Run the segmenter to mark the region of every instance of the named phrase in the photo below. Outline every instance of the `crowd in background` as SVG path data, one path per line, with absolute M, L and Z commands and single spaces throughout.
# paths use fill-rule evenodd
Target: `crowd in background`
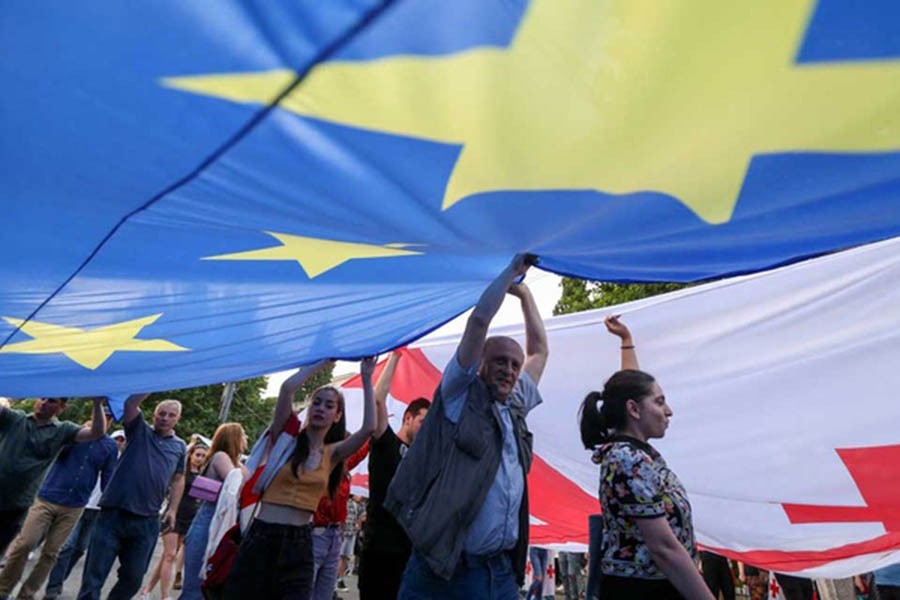
M 68 403 L 66 398 L 38 398 L 30 414 L 0 404 L 0 554 L 6 561 L 0 573 L 0 599 L 58 598 L 75 565 L 84 557 L 78 600 L 98 600 L 117 560 L 116 581 L 106 598 L 183 598 L 270 598 L 331 600 L 347 588 L 347 574 L 356 571 L 361 599 L 536 599 L 557 593 L 545 580 L 554 573 L 564 598 L 732 600 L 740 594 L 754 600 L 780 589 L 787 600 L 863 598 L 900 599 L 900 564 L 845 581 L 813 581 L 736 563 L 697 547 L 687 492 L 649 440 L 663 437 L 674 414 L 658 381 L 638 366 L 636 345 L 627 327 L 614 315 L 604 325 L 620 343 L 622 368 L 606 379 L 602 390 L 586 395 L 579 414 L 581 439 L 600 471 L 598 529 L 592 532 L 591 554 L 563 551 L 557 556 L 530 545 L 527 480 L 533 451 L 526 416 L 543 401 L 538 388 L 549 354 L 546 332 L 530 292 L 521 280 L 533 259 L 521 254 L 482 292 L 433 398 L 410 400 L 394 431 L 386 402 L 402 352 L 393 352 L 375 381 L 375 358 L 360 361 L 364 415 L 357 431 L 347 431 L 344 396 L 330 384 L 312 391 L 301 414 L 295 410 L 296 393 L 328 360 L 302 368 L 284 382 L 269 425 L 252 447 L 240 423 L 222 423 L 210 438 L 194 433 L 186 444 L 175 432 L 183 409 L 177 399 L 159 401 L 148 420 L 141 409 L 148 393 L 129 396 L 115 432 L 103 398 L 94 398 L 92 420 L 80 425 L 58 419 Z M 525 348 L 512 338 L 486 335 L 491 321 L 507 293 L 520 300 L 525 324 Z M 369 497 L 351 496 L 350 472 L 368 457 Z M 25 576 L 29 556 L 36 551 L 40 556 Z M 154 565 L 150 560 L 158 543 L 163 551 Z

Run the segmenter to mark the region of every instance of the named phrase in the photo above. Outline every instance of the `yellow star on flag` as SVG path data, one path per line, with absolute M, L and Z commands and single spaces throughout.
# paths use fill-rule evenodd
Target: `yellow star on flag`
M 98 368 L 116 352 L 124 351 L 147 352 L 171 352 L 189 350 L 164 339 L 140 339 L 136 337 L 143 328 L 155 322 L 163 313 L 159 313 L 141 318 L 89 329 L 62 326 L 34 321 L 26 321 L 10 317 L 2 317 L 6 321 L 34 339 L 7 345 L 0 349 L 0 353 L 49 354 L 60 353 L 87 369 L 94 370 Z
M 272 232 L 265 232 L 279 241 L 282 245 L 255 250 L 205 257 L 204 260 L 239 260 L 296 261 L 310 279 L 314 278 L 350 260 L 359 259 L 384 258 L 422 254 L 421 252 L 403 249 L 407 244 L 398 244 L 376 245 L 323 239 Z
M 794 64 L 815 1 L 811 0 L 736 2 L 708 0 L 535 0 L 529 7 L 509 48 L 480 48 L 443 56 L 406 56 L 319 65 L 300 86 L 281 102 L 282 109 L 360 128 L 463 145 L 441 201 L 445 209 L 475 193 L 498 190 L 591 190 L 619 194 L 654 190 L 674 196 L 710 224 L 729 221 L 752 156 L 759 154 L 793 152 L 879 152 L 900 150 L 900 68 L 897 61 L 856 61 L 844 63 Z M 296 77 L 293 71 L 277 71 L 166 78 L 166 86 L 240 102 L 268 103 Z

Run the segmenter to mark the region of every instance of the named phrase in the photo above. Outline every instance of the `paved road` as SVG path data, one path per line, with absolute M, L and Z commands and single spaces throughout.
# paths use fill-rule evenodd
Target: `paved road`
M 84 562 L 83 558 L 72 572 L 71 576 L 67 580 L 59 600 L 75 600 L 80 586 Z M 337 594 L 341 600 L 358 600 L 359 596 L 356 587 L 356 577 L 348 576 L 347 580 L 348 590 Z M 114 585 L 116 580 L 116 571 L 119 564 L 115 564 L 103 589 L 102 597 L 106 598 Z M 151 568 L 155 565 L 162 551 L 162 545 L 157 543 L 151 563 Z M 154 600 L 160 600 L 158 587 L 150 597 Z M 36 560 L 37 554 L 34 559 L 29 561 L 26 573 L 30 571 Z M 556 598 L 561 600 L 564 596 L 557 592 Z M 179 592 L 174 590 L 173 599 L 178 597 Z
M 58 600 L 73 600 L 76 598 L 81 582 L 84 560 L 82 559 L 72 572 L 64 586 L 63 592 Z M 358 600 L 359 597 L 356 588 L 356 578 L 352 576 L 347 578 L 348 591 L 339 593 L 339 597 L 343 600 Z M 106 598 L 114 585 L 116 580 L 116 571 L 119 564 L 115 564 L 103 589 L 102 597 Z M 151 564 L 151 568 L 155 565 L 162 551 L 162 544 L 157 544 Z M 29 561 L 26 571 L 26 576 L 33 566 L 37 558 L 36 554 L 34 559 Z M 155 600 L 160 599 L 158 587 L 150 597 Z M 173 598 L 177 598 L 179 593 L 178 591 L 174 591 Z

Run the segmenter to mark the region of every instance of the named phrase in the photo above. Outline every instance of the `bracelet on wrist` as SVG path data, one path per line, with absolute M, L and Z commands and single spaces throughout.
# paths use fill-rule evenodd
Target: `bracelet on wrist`
M 623 350 L 634 349 L 635 347 L 635 345 L 622 345 L 621 348 Z

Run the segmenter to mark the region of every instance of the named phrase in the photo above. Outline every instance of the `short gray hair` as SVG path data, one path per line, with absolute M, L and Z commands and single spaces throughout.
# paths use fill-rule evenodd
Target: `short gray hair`
M 172 406 L 176 408 L 179 415 L 182 413 L 182 404 L 179 400 L 175 399 L 165 399 L 158 403 L 154 411 L 154 413 L 158 412 L 162 407 L 167 406 Z

